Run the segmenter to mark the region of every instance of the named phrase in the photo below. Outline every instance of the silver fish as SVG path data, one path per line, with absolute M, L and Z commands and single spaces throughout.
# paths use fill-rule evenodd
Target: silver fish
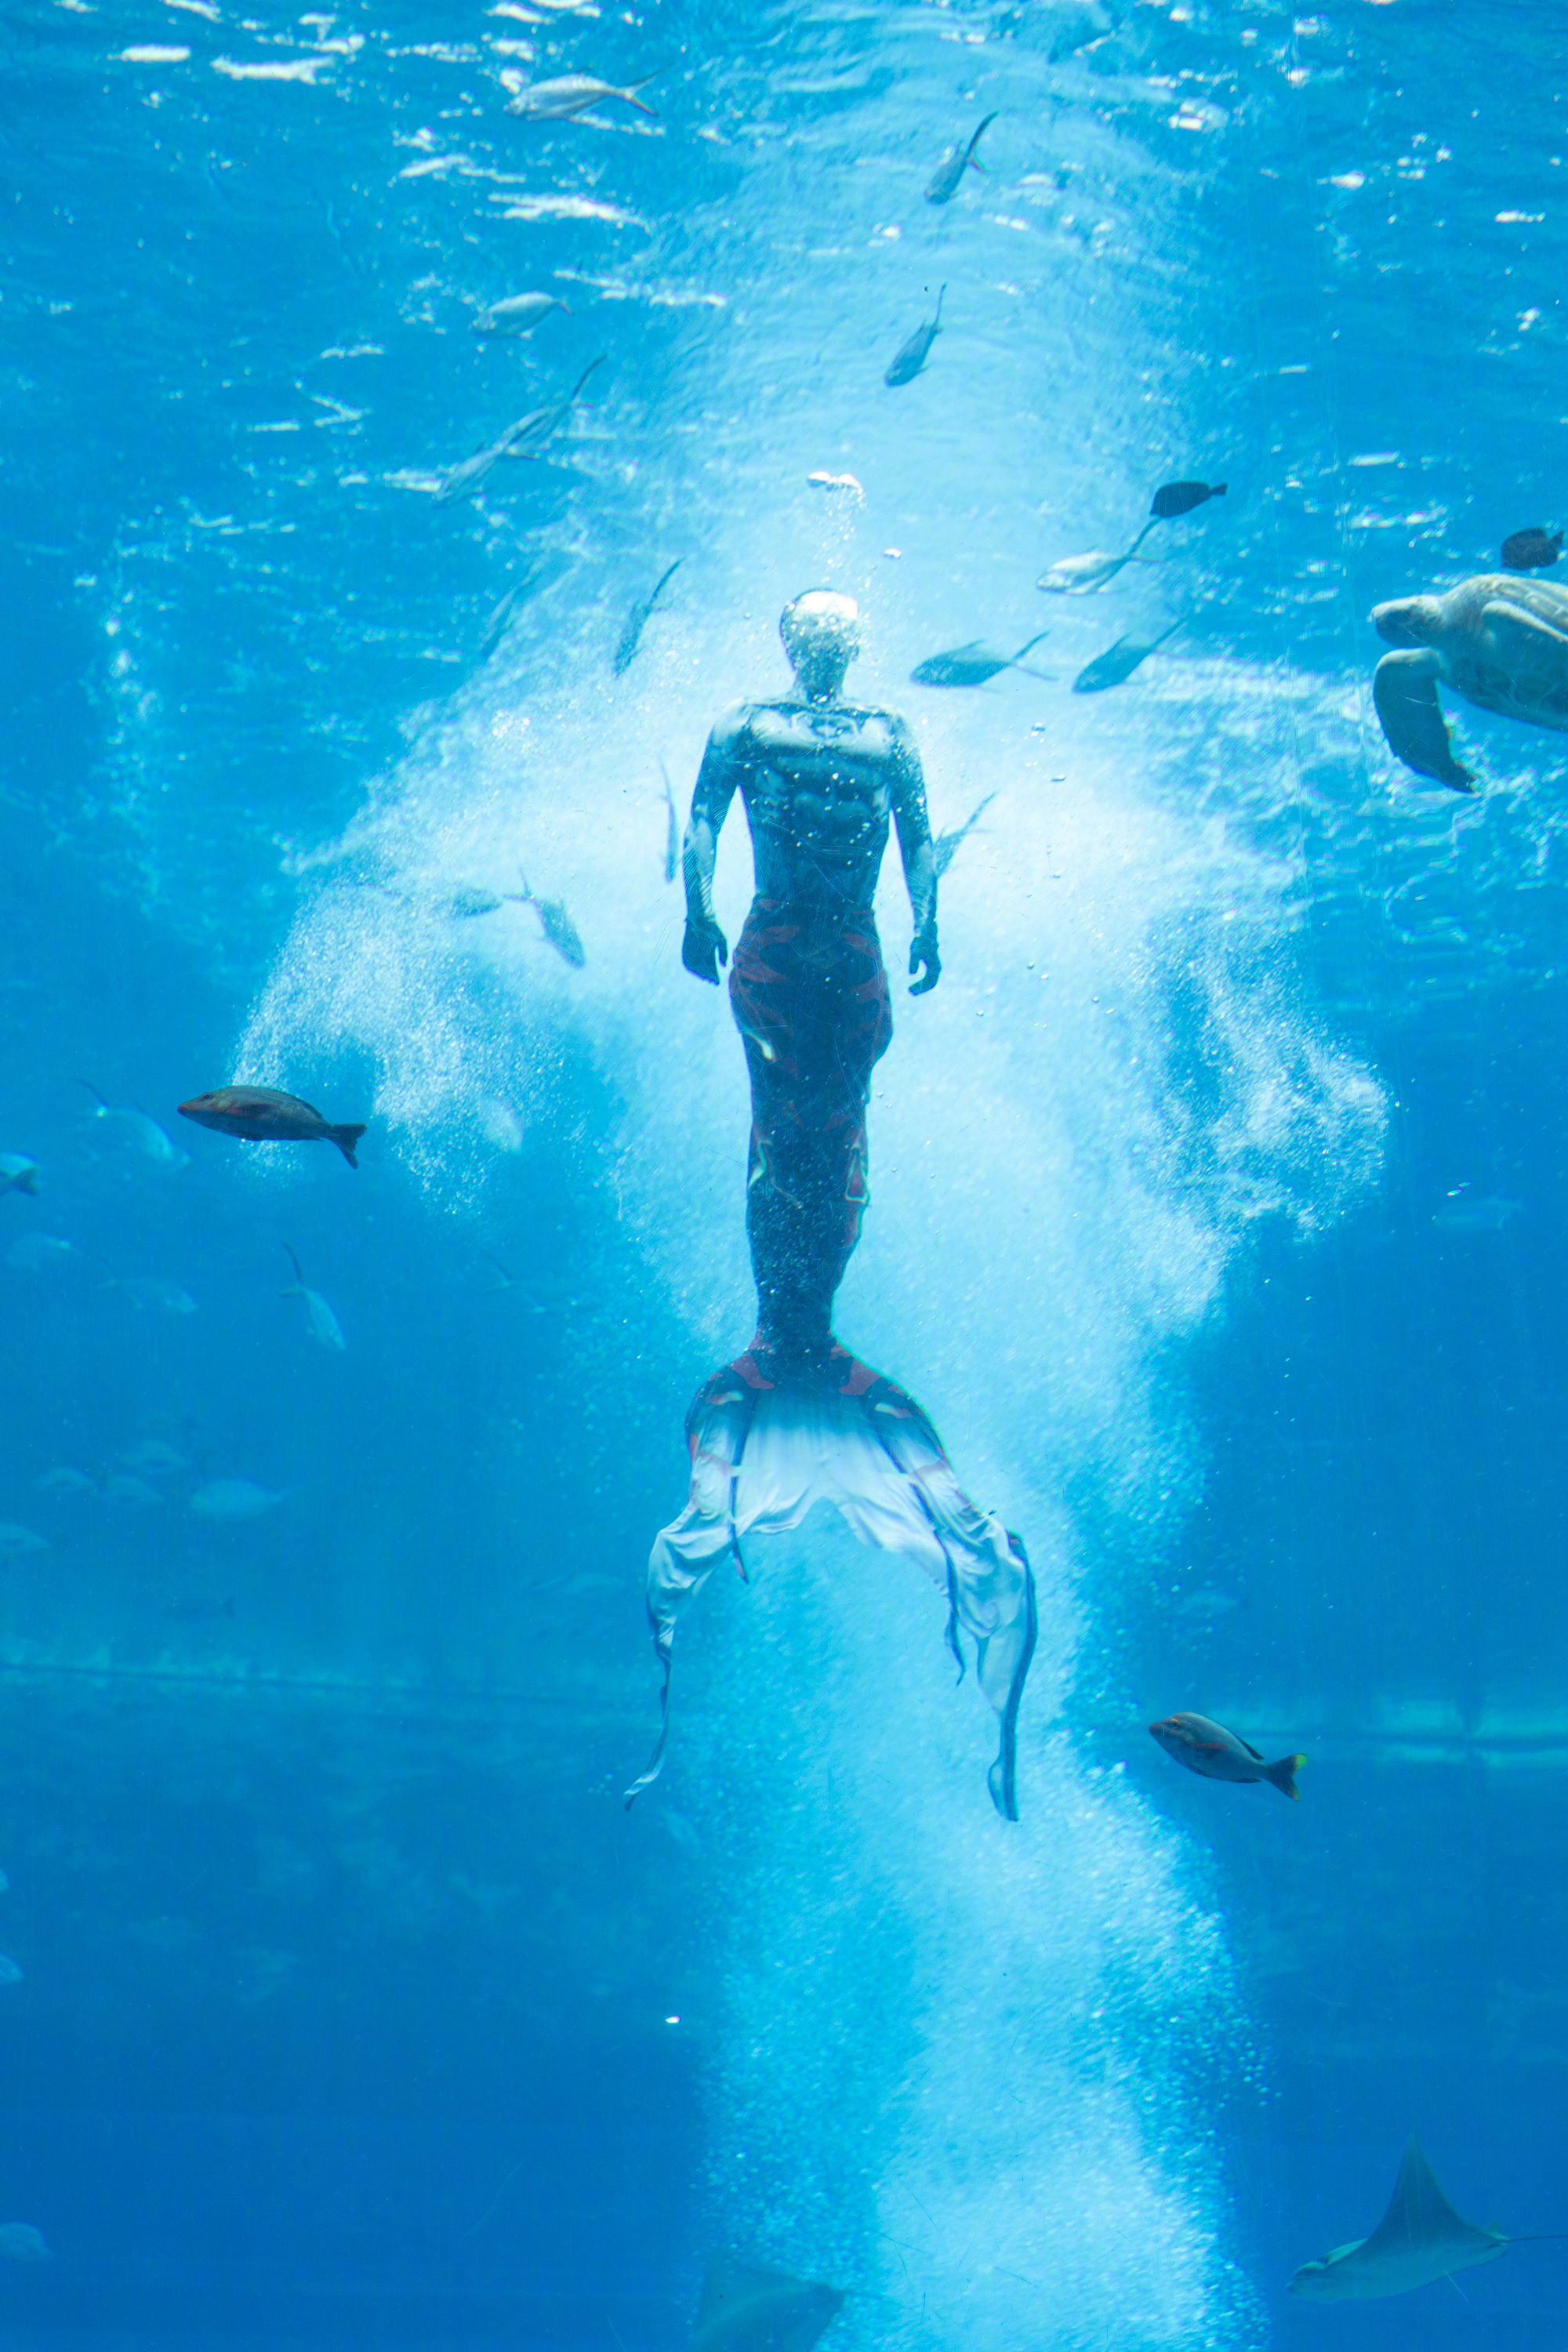
M 603 353 L 588 365 L 566 400 L 543 405 L 515 420 L 497 439 L 452 467 L 441 478 L 435 493 L 435 502 L 443 504 L 471 497 L 479 489 L 503 458 L 531 458 L 561 425 L 571 411 L 589 376 L 603 361 Z
M 680 565 L 682 559 L 676 559 L 660 578 L 647 599 L 635 603 L 629 612 L 613 656 L 614 672 L 618 677 L 624 674 L 637 653 L 644 629 L 664 588 Z
M 26 1527 L 16 1522 L 0 1522 L 0 1559 L 17 1558 L 48 1548 L 47 1539 Z
M 940 290 L 936 311 L 931 322 L 924 322 L 911 333 L 887 369 L 884 380 L 889 386 L 899 387 L 910 382 L 924 370 L 931 348 L 937 336 L 942 331 L 942 311 L 945 290 L 945 284 Z
M 1456 1192 L 1433 1214 L 1432 1224 L 1440 1231 L 1465 1234 L 1501 1231 L 1521 1211 L 1521 1202 L 1503 1197 Z
M 170 1170 L 188 1165 L 188 1155 L 179 1150 L 161 1126 L 136 1104 L 111 1104 L 89 1081 L 80 1081 L 94 1097 L 98 1108 L 90 1116 L 111 1121 L 119 1128 L 127 1146 L 156 1165 Z
M 40 1272 L 58 1267 L 74 1254 L 74 1244 L 68 1239 L 37 1231 L 17 1234 L 6 1248 L 5 1261 L 7 1267 L 17 1271 Z
M 1141 666 L 1142 662 L 1184 625 L 1180 619 L 1152 640 L 1132 634 L 1125 635 L 1087 665 L 1073 681 L 1072 691 L 1084 694 L 1103 691 L 1126 681 Z
M 1002 655 L 977 640 L 932 656 L 920 664 L 911 673 L 911 681 L 930 687 L 952 688 L 979 687 L 1007 668 L 1022 662 L 1024 656 L 1050 633 L 1042 629 L 1013 656 Z
M 542 319 L 557 309 L 570 315 L 567 305 L 558 298 L 543 292 L 530 292 L 500 299 L 479 313 L 473 322 L 474 331 L 480 334 L 516 337 L 529 333 Z
M 237 1522 L 257 1518 L 281 1506 L 288 1499 L 289 1490 L 268 1490 L 247 1479 L 230 1478 L 211 1481 L 196 1490 L 190 1498 L 189 1508 L 197 1515 L 215 1521 Z
M 524 887 L 520 896 L 521 903 L 533 905 L 538 912 L 543 937 L 567 962 L 575 968 L 584 967 L 586 959 L 583 941 L 563 900 L 539 898 L 531 892 L 524 877 Z
M 924 192 L 926 202 L 935 205 L 942 205 L 948 202 L 958 190 L 967 168 L 980 170 L 984 168 L 974 152 L 982 134 L 997 117 L 994 111 L 984 117 L 965 146 L 961 142 L 953 146 L 944 157 Z
M 295 1283 L 279 1294 L 285 1297 L 298 1297 L 305 1307 L 307 1328 L 310 1336 L 320 1344 L 339 1352 L 346 1349 L 346 1340 L 334 1312 L 322 1295 L 305 1284 L 300 1262 L 291 1245 L 285 1241 L 283 1244 L 295 1275 Z
M 933 845 L 933 868 L 939 880 L 948 869 L 960 846 L 976 826 L 980 818 L 995 796 L 995 792 L 987 794 L 963 824 L 944 830 Z
M 1106 584 L 1133 560 L 1152 563 L 1160 559 L 1140 557 L 1138 551 L 1156 519 L 1151 518 L 1143 526 L 1131 546 L 1119 555 L 1097 549 L 1081 555 L 1060 559 L 1047 569 L 1036 584 L 1042 592 L 1057 593 L 1090 593 Z
M 657 78 L 658 69 L 622 88 L 588 75 L 565 76 L 523 87 L 509 101 L 506 111 L 536 121 L 562 121 L 579 115 L 602 100 L 618 99 L 651 116 L 657 111 L 634 94 Z

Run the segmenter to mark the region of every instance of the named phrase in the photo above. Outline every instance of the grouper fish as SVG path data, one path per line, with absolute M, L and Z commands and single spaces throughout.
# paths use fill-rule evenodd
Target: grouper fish
M 1193 1713 L 1179 1713 L 1148 1726 L 1152 1736 L 1173 1759 L 1201 1776 L 1246 1785 L 1265 1780 L 1293 1800 L 1300 1799 L 1294 1775 L 1307 1761 L 1305 1754 L 1295 1753 L 1267 1763 L 1258 1749 L 1214 1721 Z
M 330 1123 L 315 1108 L 290 1094 L 268 1087 L 231 1085 L 198 1096 L 178 1105 L 180 1114 L 205 1127 L 241 1139 L 263 1142 L 326 1140 L 335 1144 L 352 1168 L 357 1168 L 356 1147 L 366 1129 L 365 1123 Z

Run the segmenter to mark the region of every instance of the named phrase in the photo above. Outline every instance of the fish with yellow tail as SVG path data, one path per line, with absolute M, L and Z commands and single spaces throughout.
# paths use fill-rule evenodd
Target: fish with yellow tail
M 1176 1761 L 1203 1777 L 1241 1784 L 1266 1781 L 1294 1801 L 1300 1801 L 1294 1776 L 1308 1759 L 1303 1753 L 1290 1754 L 1268 1763 L 1258 1749 L 1219 1724 L 1194 1713 L 1180 1712 L 1148 1726 L 1152 1738 Z

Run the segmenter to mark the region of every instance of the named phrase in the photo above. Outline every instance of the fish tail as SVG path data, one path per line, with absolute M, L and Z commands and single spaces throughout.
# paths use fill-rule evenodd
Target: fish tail
M 940 326 L 943 302 L 945 295 L 945 282 L 939 290 L 939 299 L 933 320 L 933 330 Z
M 281 1294 L 285 1296 L 302 1295 L 303 1276 L 300 1263 L 291 1244 L 285 1240 L 281 1244 L 288 1256 L 295 1276 L 295 1287 Z
M 984 168 L 975 152 L 980 139 L 984 131 L 996 118 L 994 110 L 984 119 L 971 138 L 966 152 L 966 164 L 979 171 Z
M 1261 1777 L 1293 1801 L 1300 1801 L 1300 1793 L 1295 1781 L 1295 1775 L 1305 1764 L 1308 1759 L 1305 1754 L 1298 1753 L 1281 1758 L 1265 1767 Z
M 107 1112 L 110 1107 L 106 1098 L 92 1082 L 79 1078 L 78 1083 L 83 1086 L 93 1097 L 100 1108 L 100 1112 Z
M 647 608 L 650 612 L 663 590 L 672 577 L 676 570 L 679 569 L 683 559 L 677 558 L 671 564 L 658 581 L 647 601 Z
M 1020 662 L 1026 655 L 1047 637 L 1051 633 L 1048 627 L 1037 633 L 1024 646 L 1013 658 L 1014 663 Z
M 366 1123 L 342 1123 L 328 1128 L 329 1137 L 339 1148 L 351 1168 L 357 1169 L 356 1146 L 366 1130 Z
M 1218 496 L 1226 495 L 1228 485 L 1225 481 L 1211 486 L 1211 496 Z
M 17 1191 L 31 1196 L 37 1196 L 39 1190 L 37 1171 L 28 1171 L 17 1178 L 11 1189 Z
M 569 406 L 577 400 L 588 380 L 597 367 L 604 363 L 605 354 L 600 354 L 592 361 L 583 372 L 573 391 L 566 404 Z

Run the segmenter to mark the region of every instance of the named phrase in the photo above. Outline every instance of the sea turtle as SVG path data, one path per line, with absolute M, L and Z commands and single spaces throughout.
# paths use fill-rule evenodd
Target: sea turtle
M 1382 638 L 1401 650 L 1387 654 L 1377 666 L 1373 684 L 1375 706 L 1389 746 L 1413 770 L 1464 793 L 1474 791 L 1473 775 L 1455 759 L 1438 697 L 1439 680 L 1479 707 L 1555 730 L 1568 731 L 1568 587 L 1533 577 L 1486 573 L 1466 580 L 1442 596 L 1420 595 L 1377 604 L 1371 616 Z

